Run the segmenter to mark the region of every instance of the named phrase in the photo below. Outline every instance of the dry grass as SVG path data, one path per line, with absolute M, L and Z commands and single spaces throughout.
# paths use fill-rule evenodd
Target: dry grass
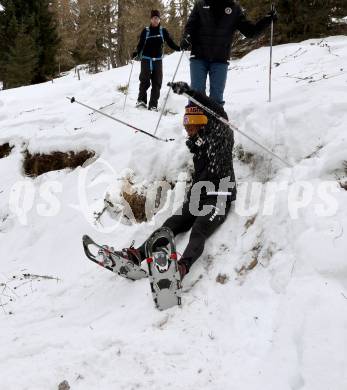
M 347 180 L 345 180 L 339 179 L 338 181 L 341 188 L 347 191 Z M 343 168 L 345 176 L 347 176 L 347 161 L 344 161 L 343 166 Z
M 246 221 L 245 226 L 246 230 L 247 230 L 252 226 L 253 226 L 257 217 L 257 215 L 256 215 L 252 217 L 251 217 Z
M 251 251 L 252 255 L 250 260 L 249 262 L 238 269 L 236 269 L 236 273 L 240 276 L 243 276 L 249 272 L 256 268 L 259 263 L 259 255 L 262 249 L 262 245 L 258 242 L 252 249 Z
M 9 156 L 14 146 L 10 146 L 9 143 L 4 143 L 6 144 L 0 145 L 0 159 Z
M 48 172 L 60 170 L 68 168 L 73 169 L 83 165 L 87 160 L 95 156 L 95 152 L 86 150 L 84 150 L 77 153 L 73 152 L 53 152 L 50 154 L 32 154 L 26 150 L 23 164 L 23 168 L 26 175 L 30 177 L 36 177 Z
M 229 276 L 226 274 L 218 274 L 218 276 L 216 278 L 216 282 L 223 285 L 227 283 L 228 283 L 229 279 Z
M 238 144 L 234 149 L 234 157 L 240 161 L 245 164 L 249 164 L 253 161 L 254 157 L 254 154 L 250 153 L 245 151 L 242 145 Z
M 127 94 L 128 92 L 128 85 L 119 85 L 117 88 L 118 91 L 124 94 Z

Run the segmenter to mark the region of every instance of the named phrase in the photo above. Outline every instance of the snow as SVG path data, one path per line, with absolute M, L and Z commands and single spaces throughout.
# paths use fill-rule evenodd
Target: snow
M 2 388 L 14 390 L 54 390 L 65 379 L 73 389 L 218 389 L 345 390 L 347 385 L 347 270 L 346 266 L 347 194 L 337 182 L 346 181 L 347 117 L 347 37 L 339 36 L 274 47 L 273 102 L 268 104 L 268 47 L 256 50 L 241 60 L 231 63 L 226 91 L 226 109 L 233 124 L 292 164 L 293 168 L 287 168 L 241 135 L 235 134 L 237 144 L 254 155 L 249 165 L 235 159 L 235 169 L 239 185 L 239 196 L 235 209 L 221 228 L 208 242 L 204 253 L 184 281 L 183 307 L 160 312 L 154 308 L 147 280 L 132 282 L 119 278 L 87 261 L 82 250 L 81 237 L 87 233 L 97 241 L 121 248 L 129 245 L 134 237 L 138 245 L 171 214 L 176 191 L 169 191 L 165 207 L 147 224 L 122 224 L 105 214 L 99 224 L 93 224 L 95 212 L 102 211 L 105 193 L 117 203 L 123 177 L 131 177 L 138 188 L 146 188 L 163 179 L 177 181 L 191 164 L 185 145 L 181 122 L 185 99 L 175 95 L 170 96 L 168 107 L 173 114 L 165 115 L 157 135 L 177 139 L 170 143 L 161 143 L 65 100 L 69 96 L 97 108 L 111 104 L 102 110 L 151 132 L 155 130 L 158 114 L 134 109 L 138 85 L 139 63 L 135 65 L 126 111 L 122 111 L 124 96 L 117 88 L 128 81 L 130 66 L 94 75 L 83 74 L 80 82 L 73 72 L 53 82 L 0 92 L 0 145 L 7 142 L 15 146 L 10 156 L 0 160 L 0 343 L 1 347 L 0 374 Z M 96 151 L 98 159 L 83 168 L 48 173 L 35 179 L 25 178 L 22 170 L 23 152 L 79 151 L 86 148 Z M 167 92 L 166 84 L 173 76 L 180 54 L 165 57 L 165 75 L 162 102 Z M 189 63 L 185 55 L 176 80 L 189 80 Z M 219 272 L 230 278 L 225 284 L 215 283 Z M 177 242 L 181 252 L 188 239 L 187 235 Z

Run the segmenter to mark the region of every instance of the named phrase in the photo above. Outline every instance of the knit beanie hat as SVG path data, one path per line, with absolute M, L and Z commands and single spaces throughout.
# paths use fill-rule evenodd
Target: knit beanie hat
M 202 125 L 207 125 L 208 121 L 207 117 L 201 108 L 193 105 L 187 105 L 185 109 L 185 113 L 183 123 L 185 125 L 199 125 L 204 126 Z
M 151 18 L 156 17 L 160 18 L 160 14 L 159 10 L 152 10 L 151 13 Z

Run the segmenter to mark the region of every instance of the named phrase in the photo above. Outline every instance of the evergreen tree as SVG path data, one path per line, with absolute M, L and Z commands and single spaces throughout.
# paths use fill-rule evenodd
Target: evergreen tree
M 106 64 L 108 51 L 106 46 L 107 34 L 108 33 L 107 28 L 108 24 L 107 20 L 109 8 L 108 9 L 109 0 L 78 0 L 79 13 L 77 33 L 77 43 L 75 52 L 76 62 L 79 63 L 88 63 L 90 70 L 96 73 L 101 70 L 101 67 Z
M 57 31 L 56 23 L 53 18 L 53 14 L 50 8 L 50 0 L 34 0 L 33 15 L 35 22 L 33 31 L 34 31 L 33 37 L 36 37 L 39 53 L 39 60 L 37 72 L 35 76 L 35 82 L 41 82 L 50 79 L 57 73 L 57 60 L 56 58 L 59 41 Z
M 338 24 L 333 22 L 333 18 L 340 18 L 347 15 L 347 0 L 277 0 L 272 2 L 274 3 L 279 14 L 279 20 L 276 26 L 276 34 L 275 39 L 277 43 L 295 42 L 306 39 L 324 37 L 324 36 L 333 35 L 338 32 Z M 246 9 L 248 16 L 255 20 L 270 11 L 271 0 L 242 0 L 241 4 Z
M 59 39 L 59 44 L 57 50 L 57 58 L 59 74 L 63 71 L 71 69 L 75 64 L 73 56 L 74 51 L 76 44 L 76 9 L 73 2 L 69 0 L 55 0 L 52 5 L 54 13 L 54 17 L 56 21 L 57 28 L 57 32 Z
M 181 19 L 179 15 L 179 11 L 178 6 L 176 0 L 170 0 L 168 7 L 167 18 L 167 20 L 166 25 L 171 35 L 174 39 L 176 42 L 180 42 L 181 37 L 182 33 L 182 26 Z
M 50 2 L 47 0 L 33 0 L 29 1 L 19 0 L 2 0 L 2 5 L 5 11 L 0 13 L 0 75 L 4 84 L 4 88 L 8 87 L 7 75 L 11 65 L 8 61 L 12 60 L 16 57 L 15 53 L 20 44 L 16 37 L 20 33 L 20 38 L 30 43 L 30 47 L 30 50 L 37 50 L 34 56 L 37 60 L 33 77 L 33 82 L 41 82 L 53 77 L 56 71 L 56 53 L 58 42 L 56 30 L 50 7 Z M 19 32 L 18 24 L 22 25 Z M 27 35 L 32 38 L 29 42 Z
M 190 11 L 194 4 L 194 0 L 179 0 L 178 3 L 178 7 L 180 14 L 181 19 L 183 28 L 186 24 L 190 13 Z
M 6 89 L 7 87 L 6 77 L 7 65 L 8 54 L 10 49 L 10 43 L 14 41 L 18 33 L 18 25 L 16 16 L 15 11 L 15 7 L 12 0 L 3 0 L 2 2 L 3 10 L 0 14 L 0 78 L 3 82 L 3 88 Z
M 7 58 L 5 71 L 7 87 L 10 88 L 22 86 L 31 84 L 34 78 L 38 63 L 38 54 L 34 39 L 26 33 L 22 25 L 8 54 Z

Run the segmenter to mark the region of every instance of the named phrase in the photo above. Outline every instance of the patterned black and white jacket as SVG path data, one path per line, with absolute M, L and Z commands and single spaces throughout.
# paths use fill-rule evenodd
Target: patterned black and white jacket
M 194 170 L 193 177 L 193 185 L 202 181 L 209 181 L 213 183 L 217 191 L 224 190 L 220 188 L 220 181 L 227 178 L 231 183 L 235 183 L 235 177 L 233 165 L 233 158 L 234 134 L 230 127 L 221 122 L 209 113 L 205 113 L 208 118 L 208 124 L 203 128 L 199 132 L 196 136 L 188 138 L 186 144 L 188 148 L 193 155 Z M 189 95 L 224 118 L 228 120 L 228 117 L 222 106 L 215 102 L 214 100 L 199 92 L 191 91 Z M 236 185 L 234 189 L 229 189 L 231 196 L 231 200 L 236 200 Z M 202 197 L 208 193 L 202 193 Z

